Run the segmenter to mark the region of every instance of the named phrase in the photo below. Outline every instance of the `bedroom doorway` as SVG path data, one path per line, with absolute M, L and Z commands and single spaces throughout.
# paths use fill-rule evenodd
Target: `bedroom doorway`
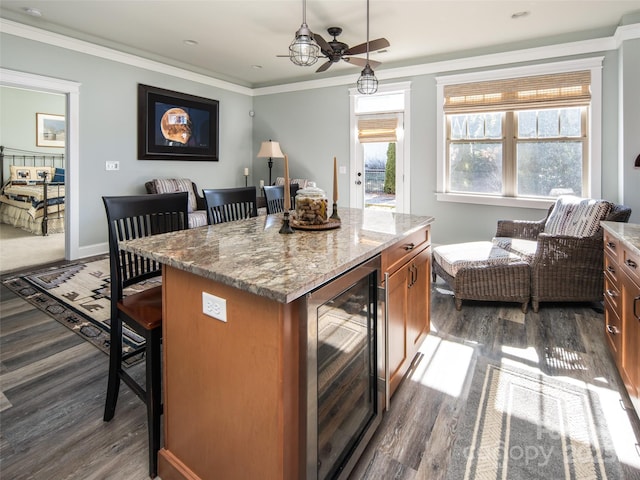
M 66 128 L 64 149 L 58 149 L 65 154 L 65 198 L 64 233 L 56 238 L 51 235 L 47 237 L 38 236 L 25 232 L 27 238 L 20 231 L 0 229 L 0 240 L 2 244 L 0 251 L 0 273 L 47 263 L 60 259 L 72 260 L 80 258 L 79 247 L 78 190 L 79 182 L 74 173 L 78 171 L 78 134 L 79 90 L 80 83 L 73 82 L 0 68 L 0 89 L 6 87 L 20 90 L 25 94 L 32 91 L 34 95 L 54 95 L 63 102 Z M 29 140 L 34 144 L 36 119 L 35 114 L 30 124 Z M 28 251 L 32 249 L 30 254 L 21 255 L 15 254 L 12 245 L 19 245 L 18 249 Z M 3 117 L 8 110 L 5 96 L 3 94 Z M 8 142 L 7 130 L 3 127 L 3 142 Z M 9 178 L 9 167 L 5 166 L 5 178 Z M 8 115 L 16 116 L 21 113 L 17 109 Z
M 0 116 L 0 128 L 2 132 L 2 152 L 4 189 L 7 181 L 13 180 L 11 166 L 40 167 L 54 165 L 64 168 L 64 148 L 41 145 L 37 138 L 37 117 L 46 112 L 47 116 L 60 116 L 66 119 L 66 98 L 63 94 L 38 91 L 1 85 L 0 90 L 3 106 Z M 52 226 L 47 236 L 42 236 L 42 209 L 31 212 L 22 208 L 22 202 L 10 200 L 4 194 L 0 203 L 0 240 L 2 244 L 0 251 L 0 272 L 8 272 L 65 259 L 65 237 L 63 223 L 64 209 L 53 211 L 48 215 L 51 219 L 47 224 Z M 60 191 L 52 186 L 49 193 L 50 202 L 53 190 Z

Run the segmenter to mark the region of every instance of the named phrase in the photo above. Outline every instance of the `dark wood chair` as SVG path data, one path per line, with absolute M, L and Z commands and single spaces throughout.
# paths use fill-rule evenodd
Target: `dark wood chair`
M 147 414 L 149 446 L 149 473 L 152 478 L 157 475 L 157 456 L 160 446 L 160 417 L 162 413 L 161 390 L 162 291 L 161 286 L 155 286 L 127 296 L 123 296 L 124 289 L 139 282 L 161 275 L 161 264 L 120 249 L 122 241 L 188 228 L 188 193 L 177 193 L 111 197 L 103 197 L 108 223 L 111 291 L 109 376 L 103 421 L 109 421 L 114 417 L 121 379 L 147 405 Z M 123 369 L 123 361 L 141 353 L 141 349 L 123 353 L 123 323 L 133 331 L 145 339 L 144 351 L 145 363 L 145 383 L 144 387 Z
M 266 203 L 267 214 L 271 214 L 285 211 L 284 210 L 284 185 L 279 185 L 277 186 L 265 186 L 264 191 Z M 290 205 L 293 210 L 295 207 L 295 199 L 296 193 L 299 189 L 298 184 L 291 184 L 290 189 L 291 201 Z
M 217 224 L 257 216 L 257 197 L 255 187 L 241 187 L 237 188 L 215 189 L 203 189 L 207 210 L 208 221 L 209 225 Z

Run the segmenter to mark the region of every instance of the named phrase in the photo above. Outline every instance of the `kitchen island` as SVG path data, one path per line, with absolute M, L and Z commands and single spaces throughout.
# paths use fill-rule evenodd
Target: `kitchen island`
M 360 264 L 380 255 L 382 267 L 381 286 L 394 277 L 393 297 L 388 296 L 388 376 L 400 378 L 428 331 L 429 290 L 430 226 L 434 218 L 341 208 L 342 227 L 323 231 L 300 231 L 287 235 L 279 233 L 282 215 L 270 215 L 128 241 L 122 248 L 163 263 L 163 310 L 164 448 L 160 451 L 159 474 L 163 480 L 225 478 L 298 479 L 309 477 L 307 464 L 306 327 L 303 322 L 306 294 L 332 282 Z M 223 321 L 203 314 L 203 292 L 224 300 L 224 305 L 216 300 L 214 316 L 225 317 Z

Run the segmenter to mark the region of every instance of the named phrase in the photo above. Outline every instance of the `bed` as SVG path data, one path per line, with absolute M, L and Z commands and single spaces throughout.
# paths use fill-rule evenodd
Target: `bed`
M 53 154 L 27 151 L 0 146 L 0 178 L 2 186 L 0 197 L 0 223 L 8 224 L 22 229 L 37 235 L 45 235 L 64 232 L 65 190 L 65 160 L 63 154 Z

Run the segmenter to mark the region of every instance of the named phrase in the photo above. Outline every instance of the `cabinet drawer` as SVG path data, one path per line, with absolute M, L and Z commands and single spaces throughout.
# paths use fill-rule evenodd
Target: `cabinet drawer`
M 611 256 L 609 252 L 605 250 L 604 260 L 604 264 L 605 278 L 609 276 L 611 281 L 617 286 L 619 281 L 618 276 L 618 271 L 619 267 L 616 259 Z
M 605 304 L 609 304 L 612 310 L 619 316 L 621 315 L 621 296 L 619 286 L 618 284 L 612 281 L 608 274 L 605 274 L 604 278 L 605 282 L 605 288 L 604 292 Z
M 605 302 L 605 337 L 612 352 L 617 365 L 620 369 L 621 364 L 622 344 L 622 323 L 618 315 L 609 302 Z
M 382 257 L 382 272 L 393 272 L 401 265 L 405 263 L 414 255 L 430 244 L 430 231 L 429 227 L 425 227 L 411 234 L 401 241 L 395 244 L 384 251 Z
M 640 257 L 625 247 L 622 247 L 622 253 L 620 259 L 620 267 L 636 284 L 640 285 Z
M 604 241 L 604 251 L 610 255 L 616 262 L 618 261 L 620 245 L 620 241 L 605 230 L 603 235 Z

